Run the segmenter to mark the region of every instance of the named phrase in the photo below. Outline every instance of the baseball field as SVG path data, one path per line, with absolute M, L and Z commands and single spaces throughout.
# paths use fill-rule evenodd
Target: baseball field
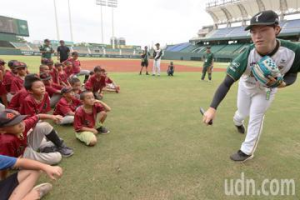
M 98 199 L 121 200 L 154 200 L 159 199 L 190 200 L 263 199 L 290 199 L 295 200 L 300 198 L 300 136 L 299 132 L 300 100 L 300 82 L 281 90 L 277 94 L 274 102 L 266 115 L 263 132 L 254 159 L 244 163 L 235 163 L 229 159 L 230 155 L 238 150 L 245 136 L 238 133 L 233 125 L 232 118 L 236 108 L 237 84 L 234 85 L 218 110 L 217 116 L 213 126 L 204 126 L 199 110 L 200 106 L 207 108 L 217 87 L 224 78 L 227 63 L 215 63 L 212 82 L 200 81 L 202 62 L 174 61 L 175 69 L 175 77 L 168 77 L 165 72 L 169 61 L 163 61 L 161 77 L 155 77 L 138 74 L 140 68 L 138 60 L 102 59 L 81 58 L 83 67 L 90 70 L 96 65 L 101 65 L 108 71 L 108 75 L 122 88 L 120 94 L 110 93 L 105 94 L 104 100 L 112 109 L 106 121 L 106 126 L 111 132 L 107 135 L 98 135 L 98 144 L 94 147 L 87 147 L 75 139 L 73 127 L 67 126 L 60 126 L 54 125 L 67 144 L 74 149 L 75 153 L 72 157 L 63 159 L 60 165 L 64 170 L 64 174 L 62 178 L 52 183 L 55 187 L 45 199 L 52 200 Z M 256 192 L 274 190 L 272 180 L 292 179 L 295 183 L 295 195 L 245 195 L 241 197 L 237 194 L 233 195 L 226 193 L 225 182 L 231 180 L 238 180 L 244 178 L 254 180 Z M 26 62 L 31 72 L 38 72 L 40 57 L 31 57 L 1 56 L 4 60 L 15 59 Z M 40 182 L 51 181 L 44 175 Z M 270 184 L 262 184 L 267 178 Z

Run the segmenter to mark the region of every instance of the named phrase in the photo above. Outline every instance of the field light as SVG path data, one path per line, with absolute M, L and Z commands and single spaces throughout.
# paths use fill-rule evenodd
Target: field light
M 102 6 L 104 6 L 111 7 L 112 9 L 112 39 L 113 39 L 112 43 L 112 47 L 113 49 L 115 48 L 115 44 L 114 29 L 114 8 L 117 8 L 118 2 L 117 0 L 96 0 L 96 5 L 100 5 L 101 11 L 101 30 L 102 38 L 102 42 L 104 45 L 104 41 L 103 24 L 103 17 Z

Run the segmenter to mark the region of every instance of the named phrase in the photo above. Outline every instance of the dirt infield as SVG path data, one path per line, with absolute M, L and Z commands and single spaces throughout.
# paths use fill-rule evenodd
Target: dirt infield
M 81 61 L 82 65 L 82 68 L 92 70 L 96 65 L 100 65 L 110 72 L 138 72 L 140 69 L 140 60 L 89 60 L 91 61 L 83 60 L 85 61 Z M 175 71 L 180 72 L 201 72 L 203 68 L 199 67 L 194 67 L 183 65 L 175 65 Z M 161 63 L 161 69 L 162 71 L 166 71 L 168 67 L 168 63 Z M 151 71 L 152 69 L 153 62 L 154 61 L 150 60 L 148 70 Z M 214 68 L 214 71 L 225 71 L 225 69 L 218 68 Z

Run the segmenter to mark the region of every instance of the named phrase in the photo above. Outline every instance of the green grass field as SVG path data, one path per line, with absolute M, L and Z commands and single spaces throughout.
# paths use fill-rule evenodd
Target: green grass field
M 107 119 L 106 127 L 110 129 L 111 134 L 98 136 L 98 144 L 94 147 L 87 147 L 75 139 L 73 128 L 55 126 L 60 135 L 75 152 L 72 157 L 63 159 L 60 165 L 64 170 L 64 175 L 60 180 L 53 182 L 54 188 L 46 199 L 72 200 L 83 199 L 139 200 L 154 200 L 159 199 L 186 200 L 261 199 L 265 200 L 274 199 L 300 199 L 300 177 L 299 170 L 300 162 L 299 105 L 300 97 L 299 93 L 300 87 L 299 80 L 295 85 L 279 91 L 274 102 L 266 115 L 264 129 L 254 159 L 242 164 L 232 162 L 228 157 L 233 153 L 238 150 L 245 136 L 237 133 L 233 125 L 232 118 L 236 108 L 237 83 L 235 84 L 219 108 L 217 117 L 212 127 L 205 126 L 202 122 L 202 117 L 199 112 L 200 105 L 207 108 L 217 87 L 224 77 L 224 72 L 213 73 L 213 82 L 200 81 L 200 73 L 175 73 L 175 77 L 168 77 L 164 75 L 160 77 L 140 76 L 135 73 L 110 73 L 111 77 L 121 86 L 121 94 L 110 93 L 105 95 L 104 101 L 111 106 L 112 110 Z M 224 186 L 225 179 L 240 179 L 243 172 L 246 178 L 254 180 L 259 190 L 263 179 L 294 179 L 296 186 L 296 196 L 226 196 Z M 24 57 L 24 62 L 32 62 L 35 66 L 36 58 Z M 44 175 L 41 182 L 50 181 Z

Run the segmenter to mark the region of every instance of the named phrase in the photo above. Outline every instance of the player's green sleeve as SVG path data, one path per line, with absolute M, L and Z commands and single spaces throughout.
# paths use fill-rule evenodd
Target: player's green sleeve
M 250 52 L 253 47 L 251 46 L 250 46 L 241 54 L 232 61 L 227 69 L 227 75 L 228 75 L 236 81 L 240 78 L 247 68 L 248 62 L 248 57 Z

